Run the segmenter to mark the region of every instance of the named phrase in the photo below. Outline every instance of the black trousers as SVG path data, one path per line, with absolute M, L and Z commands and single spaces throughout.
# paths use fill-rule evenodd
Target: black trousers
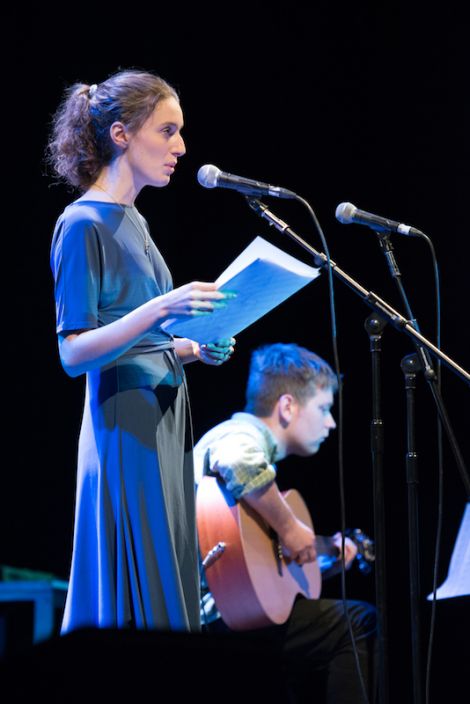
M 367 602 L 350 600 L 346 601 L 347 618 L 345 611 L 345 604 L 342 600 L 330 599 L 308 600 L 300 597 L 295 603 L 291 615 L 285 624 L 247 632 L 246 636 L 253 639 L 262 638 L 265 643 L 267 636 L 281 654 L 284 670 L 282 674 L 285 685 L 287 702 L 298 704 L 373 704 L 376 696 L 377 645 L 376 638 L 376 608 Z M 228 628 L 219 620 L 208 627 L 211 632 Z

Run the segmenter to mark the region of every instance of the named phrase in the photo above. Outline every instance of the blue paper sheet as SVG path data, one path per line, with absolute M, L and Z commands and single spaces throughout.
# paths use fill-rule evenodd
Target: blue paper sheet
M 258 236 L 223 273 L 218 279 L 219 290 L 235 291 L 238 297 L 229 301 L 226 308 L 216 310 L 208 316 L 168 321 L 164 326 L 171 334 L 192 339 L 201 343 L 207 343 L 222 338 L 233 337 L 284 301 L 319 275 L 319 270 L 309 266 L 289 255 Z

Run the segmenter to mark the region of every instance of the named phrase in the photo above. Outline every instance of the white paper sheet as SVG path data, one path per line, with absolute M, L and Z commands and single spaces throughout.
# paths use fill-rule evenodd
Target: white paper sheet
M 201 343 L 207 343 L 222 338 L 234 336 L 253 323 L 319 275 L 319 269 L 311 267 L 284 252 L 260 237 L 256 237 L 253 241 L 223 272 L 216 281 L 220 290 L 234 291 L 238 294 L 236 299 L 229 300 L 226 308 L 216 310 L 208 316 L 180 320 L 174 319 L 167 321 L 162 327 L 172 334 L 182 337 L 187 337 Z
M 448 573 L 446 578 L 442 585 L 436 591 L 436 598 L 441 599 L 461 596 L 470 595 L 470 501 L 466 505 L 451 558 Z M 433 597 L 432 592 L 427 598 L 430 601 Z

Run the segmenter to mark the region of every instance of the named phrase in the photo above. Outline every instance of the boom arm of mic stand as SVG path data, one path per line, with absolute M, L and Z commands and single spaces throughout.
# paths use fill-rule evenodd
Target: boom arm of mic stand
M 354 291 L 374 310 L 386 318 L 396 328 L 403 331 L 414 340 L 419 352 L 422 345 L 439 359 L 449 368 L 470 385 L 470 374 L 451 359 L 422 335 L 414 326 L 414 325 L 373 292 L 366 289 L 345 272 L 332 260 L 327 257 L 324 253 L 318 252 L 291 229 L 289 225 L 269 211 L 268 207 L 257 199 L 247 198 L 250 207 L 273 226 L 280 231 L 286 234 L 300 245 L 313 256 L 315 265 L 321 268 L 331 267 L 332 272 Z M 448 433 L 468 498 L 470 499 L 470 479 L 466 470 L 464 462 L 454 438 L 441 404 L 438 404 L 438 410 Z M 434 390 L 432 383 L 430 387 Z
M 394 327 L 403 331 L 425 347 L 470 386 L 470 373 L 461 367 L 434 345 L 419 332 L 415 328 L 412 323 L 404 317 L 385 301 L 373 292 L 366 289 L 340 268 L 333 260 L 329 260 L 325 254 L 317 251 L 292 230 L 289 225 L 269 211 L 266 205 L 254 198 L 247 198 L 250 207 L 273 226 L 280 231 L 285 233 L 313 256 L 315 265 L 322 268 L 328 268 L 328 264 L 334 274 L 353 290 L 375 311 L 385 316 Z

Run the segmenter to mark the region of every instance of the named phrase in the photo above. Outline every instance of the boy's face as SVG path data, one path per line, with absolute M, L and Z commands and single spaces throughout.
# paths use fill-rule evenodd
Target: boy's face
M 292 406 L 292 416 L 287 429 L 287 454 L 294 454 L 300 456 L 309 456 L 318 452 L 321 444 L 328 436 L 330 431 L 337 427 L 331 412 L 334 400 L 332 388 L 317 389 L 315 394 L 302 404 L 295 400 Z

